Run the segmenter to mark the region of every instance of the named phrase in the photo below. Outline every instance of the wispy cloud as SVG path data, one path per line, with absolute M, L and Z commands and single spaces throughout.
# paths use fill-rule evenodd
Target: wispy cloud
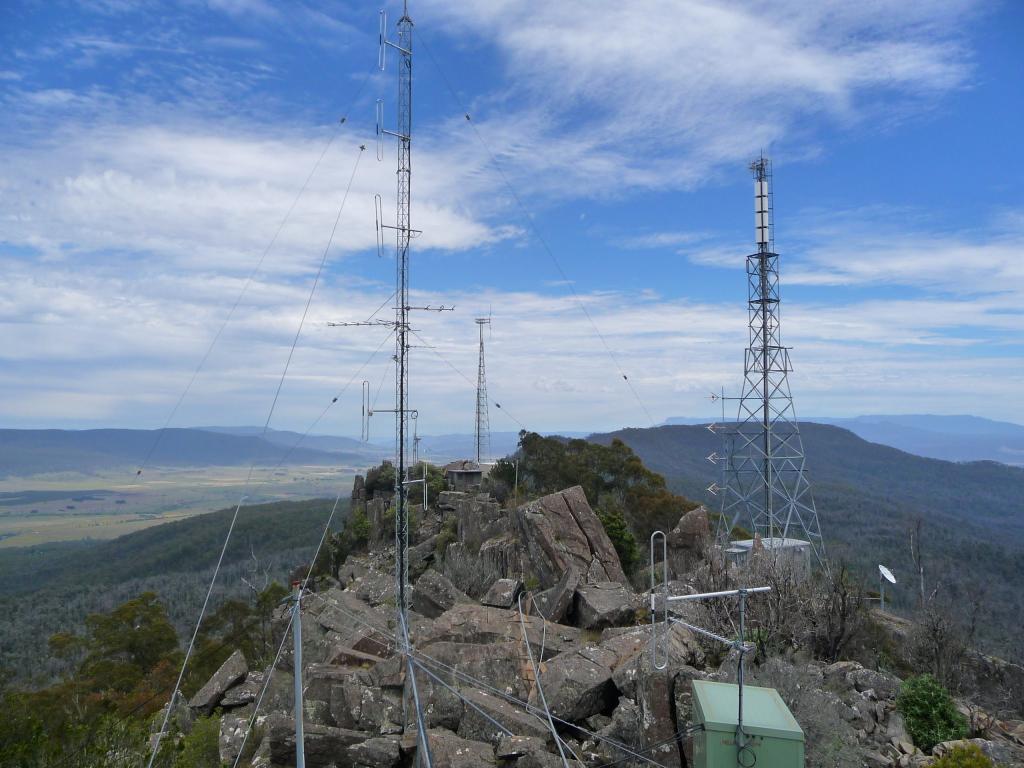
M 939 0 L 914 4 L 874 2 L 851 4 L 837 1 L 721 4 L 708 1 L 623 3 L 610 0 L 589 3 L 583 14 L 574 5 L 508 0 L 452 4 L 428 0 L 429 13 L 469 38 L 496 48 L 519 100 L 481 116 L 486 134 L 511 165 L 561 192 L 571 185 L 582 195 L 608 195 L 632 188 L 681 188 L 701 183 L 723 163 L 732 163 L 778 141 L 789 154 L 797 154 L 822 122 L 857 123 L 918 98 L 930 98 L 969 82 L 972 64 L 958 35 L 974 3 Z

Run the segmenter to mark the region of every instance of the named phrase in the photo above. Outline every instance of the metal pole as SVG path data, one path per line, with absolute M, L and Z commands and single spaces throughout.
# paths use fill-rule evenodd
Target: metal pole
M 884 584 L 885 582 L 884 578 L 880 575 L 880 610 L 884 612 L 885 606 Z
M 301 604 L 302 582 L 297 580 L 294 584 L 294 600 L 292 612 L 292 622 L 294 649 L 293 653 L 294 671 L 294 709 L 296 752 L 296 768 L 304 768 L 303 691 L 302 662 Z
M 746 739 L 743 729 L 743 697 L 744 675 L 745 633 L 745 604 L 747 592 L 741 588 L 739 592 L 739 654 L 737 680 L 738 686 L 737 737 L 737 746 L 741 749 L 746 746 Z

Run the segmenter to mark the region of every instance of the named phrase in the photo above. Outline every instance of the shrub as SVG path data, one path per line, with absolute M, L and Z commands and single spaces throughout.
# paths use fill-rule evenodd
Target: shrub
M 932 768 L 994 768 L 993 761 L 975 744 L 957 745 L 932 764 Z
M 620 506 L 609 504 L 597 510 L 597 514 L 618 555 L 624 571 L 628 574 L 632 573 L 641 559 L 639 550 L 634 536 L 630 529 Z
M 897 707 L 904 716 L 908 731 L 917 747 L 925 751 L 930 751 L 937 743 L 964 738 L 968 731 L 966 719 L 956 710 L 951 697 L 944 687 L 931 675 L 925 674 L 907 679 L 903 684 L 897 700 Z

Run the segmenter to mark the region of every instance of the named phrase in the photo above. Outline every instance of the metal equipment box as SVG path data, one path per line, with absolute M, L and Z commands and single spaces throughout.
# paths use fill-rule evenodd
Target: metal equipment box
M 755 765 L 759 768 L 804 768 L 804 733 L 786 705 L 775 689 L 744 685 L 743 691 L 743 729 L 748 738 L 747 747 L 741 752 L 737 746 L 736 739 L 738 704 L 738 687 L 733 684 L 693 680 L 692 720 L 694 725 L 703 725 L 703 730 L 697 732 L 693 739 L 693 765 L 698 768 L 749 768 Z

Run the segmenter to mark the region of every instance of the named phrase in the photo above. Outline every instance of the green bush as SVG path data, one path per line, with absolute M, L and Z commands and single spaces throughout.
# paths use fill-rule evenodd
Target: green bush
M 189 734 L 182 740 L 181 749 L 174 762 L 173 768 L 220 768 L 221 764 L 219 750 L 220 720 L 216 717 L 207 717 L 196 720 Z
M 932 675 L 926 674 L 907 679 L 902 685 L 897 701 L 897 707 L 904 717 L 908 731 L 916 746 L 925 751 L 929 751 L 940 742 L 964 738 L 968 732 L 967 721 L 956 709 L 948 692 Z
M 597 510 L 597 514 L 618 555 L 624 571 L 628 574 L 632 573 L 641 559 L 640 552 L 633 534 L 630 530 L 620 505 L 607 504 L 606 506 Z
M 994 764 L 975 743 L 962 746 L 956 746 L 943 756 L 932 764 L 932 768 L 994 768 Z

